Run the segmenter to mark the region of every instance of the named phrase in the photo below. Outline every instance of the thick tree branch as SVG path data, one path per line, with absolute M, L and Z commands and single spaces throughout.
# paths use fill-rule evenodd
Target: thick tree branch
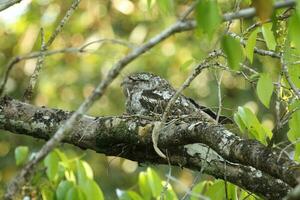
M 150 162 L 160 164 L 166 164 L 166 160 L 159 157 L 152 148 L 151 137 L 151 133 L 156 119 L 149 117 L 126 116 L 114 117 L 92 117 L 84 115 L 74 126 L 71 133 L 63 141 L 85 149 L 91 149 L 97 152 L 112 156 L 120 156 L 143 163 Z M 179 121 L 173 123 L 169 126 L 165 127 L 164 132 L 167 133 L 168 137 L 161 137 L 163 147 L 173 146 L 168 151 L 170 160 L 172 164 L 187 167 L 198 171 L 206 162 L 208 166 L 204 168 L 204 172 L 217 178 L 226 179 L 231 182 L 268 199 L 280 199 L 287 194 L 290 189 L 288 185 L 279 179 L 276 179 L 266 173 L 251 167 L 226 161 L 212 150 L 211 149 L 207 160 L 205 160 L 208 149 L 204 144 L 191 144 L 183 146 L 179 146 L 180 142 L 176 140 L 185 138 L 185 143 L 191 143 L 188 133 L 194 134 L 192 132 L 197 130 L 190 126 L 196 123 L 189 120 L 189 122 Z M 52 137 L 54 132 L 69 118 L 72 113 L 56 109 L 42 108 L 7 98 L 3 98 L 0 102 L 0 128 L 15 133 L 29 135 L 33 137 L 47 140 Z M 184 133 L 186 136 L 180 138 Z M 174 137 L 171 141 L 169 137 Z M 28 169 L 32 174 L 32 170 Z

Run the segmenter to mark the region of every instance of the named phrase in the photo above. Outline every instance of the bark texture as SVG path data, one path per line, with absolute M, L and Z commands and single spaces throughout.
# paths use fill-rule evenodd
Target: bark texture
M 255 141 L 242 139 L 225 129 L 224 127 L 203 122 L 197 122 L 196 120 L 186 117 L 181 119 L 171 120 L 160 135 L 160 148 L 166 150 L 172 165 L 178 165 L 195 170 L 200 170 L 204 165 L 204 172 L 217 178 L 226 179 L 231 182 L 254 193 L 269 199 L 280 199 L 284 197 L 295 183 L 297 175 L 299 171 L 296 163 L 285 157 L 278 158 L 278 153 L 273 150 L 267 148 Z M 154 152 L 151 139 L 152 128 L 157 121 L 155 117 L 145 116 L 137 116 L 93 117 L 84 115 L 75 125 L 64 141 L 77 146 L 83 149 L 92 149 L 99 153 L 103 153 L 109 156 L 119 156 L 142 163 L 147 163 L 166 164 L 166 160 L 162 159 Z M 11 132 L 48 140 L 72 113 L 71 112 L 43 107 L 38 107 L 15 100 L 8 97 L 5 97 L 0 100 L 0 128 Z

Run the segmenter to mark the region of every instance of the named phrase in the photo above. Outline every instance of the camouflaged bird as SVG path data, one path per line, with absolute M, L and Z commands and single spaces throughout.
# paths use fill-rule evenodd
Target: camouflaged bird
M 151 114 L 163 114 L 164 111 L 169 101 L 176 92 L 174 88 L 164 79 L 151 73 L 142 72 L 129 75 L 123 80 L 122 84 L 123 88 L 123 92 L 126 97 L 126 112 L 130 114 L 150 115 Z M 199 117 L 203 117 L 209 121 L 216 120 L 217 116 L 213 111 L 206 107 L 200 105 L 190 98 L 180 95 L 172 106 L 170 115 L 176 116 L 189 115 L 199 115 Z M 223 124 L 232 123 L 230 119 L 224 116 L 219 116 L 219 122 Z M 201 115 L 206 115 L 204 116 L 200 116 Z
M 126 109 L 127 113 L 132 114 L 146 115 L 157 114 L 163 114 L 167 105 L 169 101 L 176 92 L 174 88 L 164 79 L 160 77 L 150 73 L 143 72 L 130 75 L 123 80 L 122 84 L 123 88 L 123 92 L 126 97 Z M 205 121 L 210 123 L 217 124 L 216 120 L 217 116 L 213 111 L 206 107 L 202 106 L 198 104 L 193 100 L 183 95 L 180 95 L 172 106 L 170 112 L 171 117 L 177 116 L 185 116 L 187 115 L 199 118 L 199 120 Z M 157 154 L 164 158 L 166 158 L 165 154 L 161 152 L 158 146 L 159 129 L 160 125 L 155 125 L 153 128 L 152 138 L 153 146 Z M 221 124 L 233 122 L 228 118 L 220 115 L 219 120 Z

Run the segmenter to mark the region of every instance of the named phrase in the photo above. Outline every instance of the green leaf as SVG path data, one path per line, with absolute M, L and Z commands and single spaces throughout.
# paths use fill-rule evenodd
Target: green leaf
M 192 192 L 196 194 L 202 194 L 203 192 L 203 190 L 207 182 L 208 181 L 202 181 L 196 185 L 197 186 L 193 187 Z M 200 198 L 192 195 L 191 195 L 190 200 L 197 200 Z
M 42 197 L 43 200 L 55 200 L 54 193 L 52 190 L 47 187 L 43 186 L 41 189 L 41 193 Z
M 162 199 L 171 200 L 176 200 L 178 199 L 176 194 L 173 189 L 171 185 L 165 181 L 162 181 L 162 183 L 163 187 L 167 187 L 167 189 L 164 194 L 162 198 Z
M 234 116 L 234 120 L 235 122 L 238 126 L 241 131 L 241 132 L 245 133 L 247 129 L 245 124 L 238 113 L 235 113 Z
M 288 138 L 291 142 L 295 142 L 299 137 L 300 139 L 300 110 L 295 111 L 292 115 L 292 117 L 289 121 L 289 130 L 287 134 Z
M 47 176 L 48 177 L 50 181 L 55 181 L 58 176 L 59 162 L 60 160 L 58 156 L 55 151 L 53 151 L 49 154 L 48 154 L 44 161 L 44 163 L 47 168 L 46 172 Z
M 234 38 L 228 35 L 224 35 L 221 42 L 222 48 L 227 57 L 228 63 L 231 68 L 235 70 L 238 70 L 240 67 L 240 62 L 242 61 L 243 57 L 243 51 L 241 47 L 240 42 Z
M 260 200 L 255 198 L 257 197 L 251 193 L 246 192 L 248 191 L 242 190 L 241 189 L 240 195 L 240 199 L 251 200 Z
M 268 48 L 269 50 L 273 50 L 273 52 L 276 48 L 276 41 L 274 35 L 272 31 L 272 24 L 270 23 L 265 23 L 267 24 L 263 24 L 261 30 L 262 28 L 262 32 Z
M 157 3 L 157 4 L 161 12 L 161 13 L 165 14 L 169 14 L 173 12 L 174 10 L 174 4 L 173 0 L 159 0 L 155 2 Z
M 15 149 L 15 153 L 16 165 L 19 165 L 24 164 L 28 157 L 29 150 L 27 146 L 20 146 Z
M 253 59 L 254 49 L 256 42 L 257 35 L 258 31 L 258 29 L 256 29 L 252 32 L 251 32 L 250 36 L 248 38 L 247 43 L 245 48 L 246 52 L 246 56 L 249 60 L 252 64 L 253 63 Z
M 73 170 L 67 169 L 69 170 L 65 170 L 65 178 L 69 181 L 71 181 L 75 183 L 76 182 L 76 178 L 74 173 Z
M 79 187 L 75 186 L 76 187 L 72 187 L 67 193 L 65 200 L 86 200 L 85 194 L 83 192 Z
M 161 184 L 161 180 L 157 174 L 153 169 L 149 168 L 147 168 L 147 177 L 148 183 L 152 192 L 154 198 L 155 197 L 159 197 L 161 192 L 163 188 L 163 186 Z
M 210 199 L 223 199 L 225 197 L 224 182 L 224 181 L 219 180 L 215 180 L 213 185 L 209 187 L 205 193 L 206 196 L 210 197 Z
M 61 151 L 58 149 L 54 149 L 54 151 L 59 157 L 64 166 L 67 168 L 69 167 L 69 164 L 70 162 L 66 155 Z
M 294 157 L 295 161 L 299 162 L 300 160 L 300 143 L 299 142 L 295 144 L 295 148 L 294 151 L 295 149 L 295 153 Z
M 147 176 L 146 172 L 141 172 L 140 171 L 138 180 L 139 188 L 140 192 L 145 200 L 147 200 L 151 199 L 151 190 L 148 184 Z
M 239 200 L 237 192 L 238 187 L 235 185 L 228 182 L 227 184 L 228 198 L 228 199 L 233 200 Z
M 291 80 L 295 85 L 296 87 L 300 88 L 300 65 L 298 64 L 296 65 L 292 65 L 288 66 L 288 69 Z M 300 35 L 299 36 L 300 38 Z
M 272 80 L 268 74 L 264 73 L 263 73 L 259 75 L 261 76 L 260 77 L 257 84 L 257 93 L 260 100 L 263 104 L 264 105 L 268 108 L 269 108 L 269 106 L 270 102 L 274 87 L 273 86 Z
M 144 200 L 140 195 L 135 192 L 130 190 L 131 191 L 120 191 L 118 196 L 119 198 L 119 200 Z
M 196 7 L 196 17 L 197 25 L 198 29 L 204 33 L 208 34 L 208 36 L 212 37 L 213 34 L 219 26 L 222 20 L 219 10 L 218 4 L 216 0 L 200 0 Z
M 266 141 L 267 136 L 268 137 L 271 138 L 272 134 L 271 130 L 268 129 L 261 124 L 257 118 L 252 112 L 249 108 L 243 107 L 238 107 L 238 112 L 234 114 L 239 116 L 235 116 L 235 120 L 239 117 L 239 123 L 243 123 L 245 129 L 239 129 L 244 133 L 249 133 L 249 136 L 256 139 L 264 144 L 268 143 Z
M 299 55 L 300 53 L 300 28 L 299 30 L 300 24 L 300 14 L 299 12 L 295 12 L 291 18 L 289 20 L 289 35 L 293 43 L 298 51 Z
M 77 176 L 79 184 L 82 182 L 83 182 L 87 179 L 93 179 L 93 172 L 90 166 L 87 162 L 81 160 L 77 160 L 76 162 L 77 170 Z
M 74 187 L 74 183 L 70 181 L 64 181 L 66 180 L 62 181 L 61 181 L 58 186 L 56 190 L 56 196 L 57 200 L 64 200 L 68 191 L 73 187 Z
M 85 199 L 89 200 L 93 200 L 95 199 L 100 200 L 104 200 L 104 197 L 102 192 L 100 188 L 96 182 L 93 180 L 87 179 L 79 185 L 79 186 L 85 194 L 87 198 Z

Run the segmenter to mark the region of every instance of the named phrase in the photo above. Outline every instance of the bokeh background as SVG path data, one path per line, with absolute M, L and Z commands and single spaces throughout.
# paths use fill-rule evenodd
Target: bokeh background
M 49 49 L 53 50 L 70 47 L 79 47 L 91 41 L 105 38 L 123 40 L 133 45 L 139 45 L 160 32 L 174 22 L 192 1 L 184 0 L 174 1 L 173 8 L 161 9 L 155 3 L 149 11 L 146 0 L 101 0 L 83 0 L 76 11 Z M 130 51 L 130 47 L 109 43 L 98 43 L 88 47 L 90 53 L 72 53 L 58 54 L 46 57 L 32 104 L 67 110 L 75 110 L 80 104 L 91 92 L 96 84 L 104 78 L 111 66 Z M 138 71 L 145 71 L 157 74 L 168 80 L 176 88 L 180 86 L 188 76 L 194 65 L 185 66 L 191 59 L 196 63 L 202 59 L 212 50 L 219 47 L 219 35 L 225 30 L 221 29 L 212 37 L 208 37 L 196 31 L 191 31 L 178 34 L 169 38 L 146 53 L 127 66 L 109 88 L 104 96 L 93 105 L 88 114 L 93 116 L 118 115 L 124 113 L 124 104 L 125 100 L 120 87 L 121 81 L 127 74 Z M 47 39 L 52 32 L 71 4 L 70 0 L 61 1 L 57 0 L 24 0 L 20 3 L 0 13 L 0 74 L 2 78 L 6 69 L 6 65 L 13 56 L 26 54 L 40 49 L 40 28 L 43 26 Z M 84 151 L 70 145 L 64 144 L 59 147 L 70 157 L 82 156 L 93 168 L 96 181 L 101 187 L 107 199 L 116 199 L 116 188 L 124 189 L 135 188 L 138 172 L 144 170 L 147 165 L 116 157 L 108 157 L 88 150 Z M 272 128 L 274 124 L 273 114 L 268 112 L 263 107 L 257 100 L 255 92 L 255 86 L 239 75 L 224 71 L 221 88 L 222 92 L 223 107 L 222 114 L 232 117 L 237 107 L 245 105 L 258 115 L 263 124 Z M 18 169 L 15 164 L 14 155 L 14 149 L 20 145 L 29 146 L 31 151 L 37 151 L 44 142 L 27 136 L 16 135 L 0 130 L 0 195 L 4 193 L 5 186 L 14 175 Z M 183 93 L 188 96 L 217 111 L 218 104 L 216 76 L 220 75 L 220 70 L 209 69 L 202 72 Z M 36 63 L 36 59 L 21 61 L 12 69 L 6 88 L 6 93 L 16 99 L 21 99 L 28 84 L 29 77 L 33 71 Z M 277 64 L 275 60 L 257 55 L 252 66 L 260 72 L 276 73 Z M 193 182 L 195 172 L 188 170 L 174 167 L 172 173 L 180 182 L 188 187 Z M 238 33 L 252 23 L 252 20 L 237 21 L 232 22 L 230 30 Z M 235 0 L 219 0 L 223 12 L 232 11 L 235 6 Z M 168 170 L 168 166 L 153 166 L 160 174 L 163 179 Z M 181 184 L 171 183 L 179 194 L 183 192 Z M 241 1 L 240 8 L 249 6 L 249 1 Z

